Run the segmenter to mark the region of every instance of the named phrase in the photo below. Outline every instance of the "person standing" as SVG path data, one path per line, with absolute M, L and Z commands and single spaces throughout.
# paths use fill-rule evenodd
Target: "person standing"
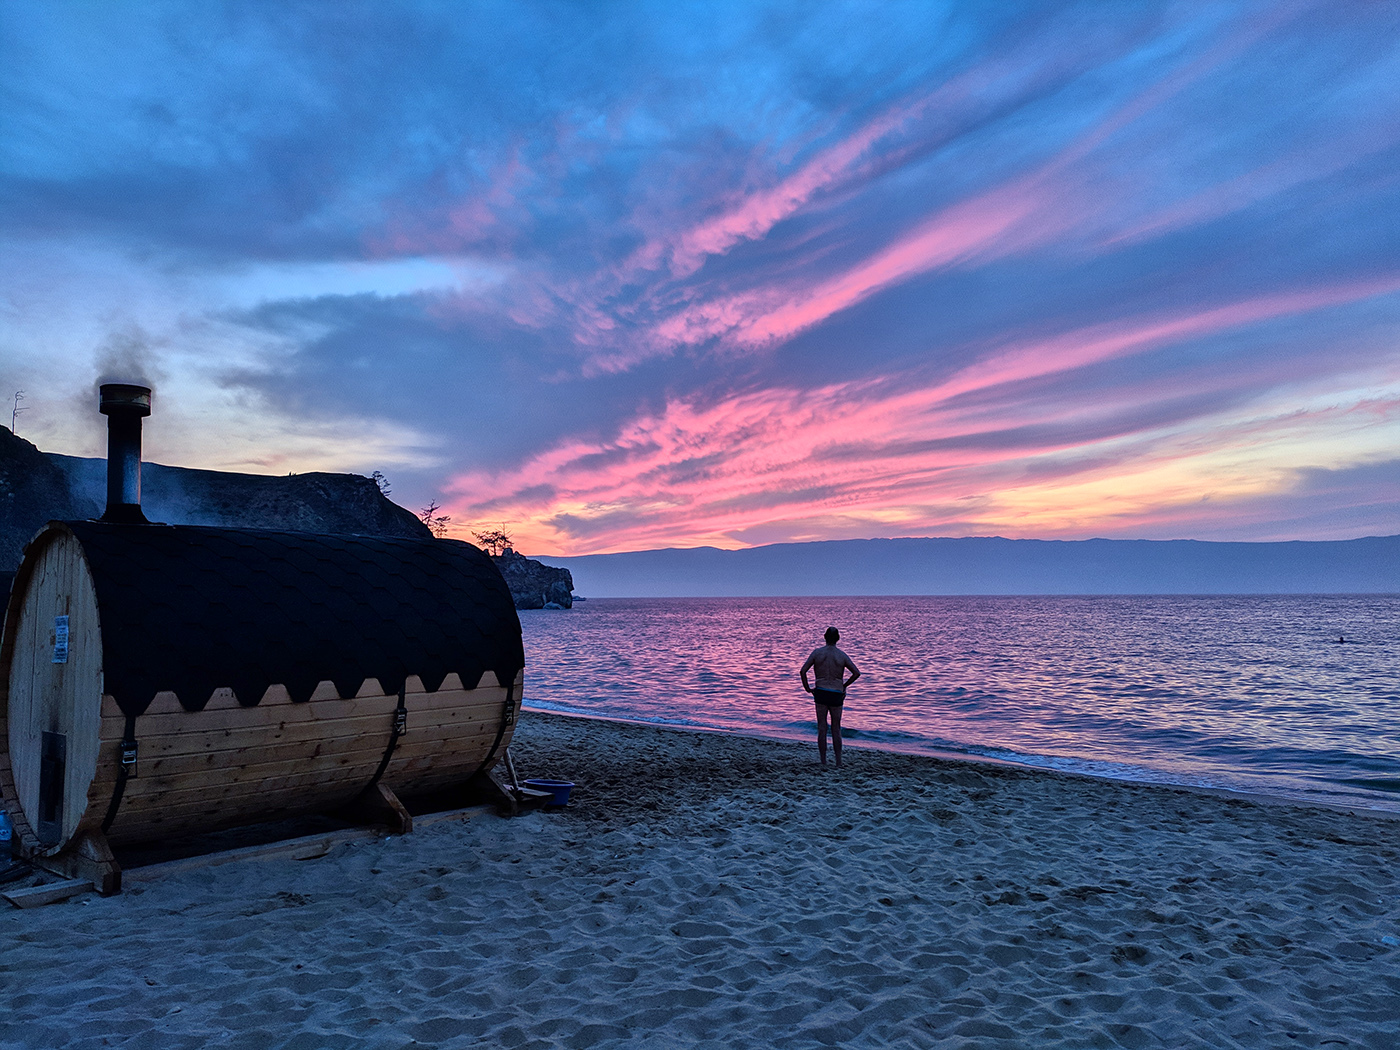
M 800 674 L 804 690 L 812 695 L 815 703 L 820 761 L 822 767 L 827 767 L 827 725 L 829 717 L 835 766 L 840 769 L 842 758 L 842 745 L 840 726 L 846 690 L 862 674 L 853 662 L 836 644 L 841 635 L 835 626 L 825 629 L 825 645 L 813 651 L 802 666 Z M 816 686 L 809 684 L 808 671 L 815 669 Z M 845 678 L 845 670 L 851 671 L 850 678 Z

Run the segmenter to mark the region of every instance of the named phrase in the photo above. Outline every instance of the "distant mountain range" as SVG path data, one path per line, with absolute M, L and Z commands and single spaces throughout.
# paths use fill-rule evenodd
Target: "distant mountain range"
M 922 594 L 1232 594 L 1255 593 L 1400 593 L 1400 535 L 1337 541 L 1243 542 L 1119 540 L 1052 541 L 991 538 L 902 538 L 781 544 L 731 551 L 708 547 L 565 557 L 539 557 L 541 562 L 571 570 L 576 591 L 586 597 L 645 597 Z

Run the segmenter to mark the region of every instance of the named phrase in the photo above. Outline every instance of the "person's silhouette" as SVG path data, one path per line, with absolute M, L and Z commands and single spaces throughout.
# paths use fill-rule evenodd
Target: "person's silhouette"
M 824 768 L 827 764 L 827 722 L 829 717 L 835 766 L 840 769 L 842 760 L 842 744 L 840 732 L 841 716 L 847 687 L 859 677 L 861 673 L 847 655 L 835 645 L 841 635 L 835 627 L 828 627 L 825 632 L 826 645 L 813 651 L 801 667 L 800 675 L 804 689 L 813 696 L 816 710 L 820 762 Z M 816 687 L 808 683 L 808 671 L 815 668 Z M 849 679 L 843 678 L 846 670 L 851 672 Z

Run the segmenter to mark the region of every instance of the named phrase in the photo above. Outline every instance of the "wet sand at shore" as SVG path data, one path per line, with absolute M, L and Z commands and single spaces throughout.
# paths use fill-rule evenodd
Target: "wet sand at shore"
M 567 810 L 434 823 L 404 838 L 345 842 L 317 860 L 261 859 L 129 881 L 125 894 L 0 914 L 0 1047 L 545 1047 L 634 1046 L 817 1047 L 1393 1047 L 1400 1024 L 1400 821 L 1001 766 L 847 748 L 847 769 L 820 771 L 814 746 L 526 713 L 511 751 L 521 775 L 566 778 L 580 785 Z

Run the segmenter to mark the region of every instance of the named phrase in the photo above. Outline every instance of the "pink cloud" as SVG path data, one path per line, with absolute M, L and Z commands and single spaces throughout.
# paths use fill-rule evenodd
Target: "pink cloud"
M 1400 275 L 1363 282 L 1253 298 L 1205 310 L 1105 322 L 1060 335 L 1005 343 L 945 382 L 921 385 L 911 377 L 886 377 L 807 390 L 775 388 L 738 395 L 707 406 L 673 399 L 662 411 L 635 419 L 610 441 L 568 441 L 509 472 L 463 475 L 454 482 L 452 511 L 461 521 L 512 520 L 527 550 L 563 552 L 702 544 L 737 546 L 737 540 L 785 529 L 789 536 L 909 534 L 967 518 L 1004 489 L 1024 485 L 1032 464 L 1050 462 L 1066 478 L 1136 457 L 1140 468 L 1153 454 L 1124 449 L 1162 426 L 1159 405 L 1209 398 L 1217 391 L 1239 389 L 1239 380 L 1202 370 L 1164 390 L 1157 381 L 1119 388 L 1107 399 L 995 397 L 1007 385 L 1186 340 L 1400 290 Z M 1024 509 L 996 523 L 996 530 L 1011 533 L 1082 527 L 1068 522 Z M 1214 440 L 1246 445 L 1259 438 L 1247 428 L 1284 425 L 1254 422 L 1217 430 Z M 1248 378 L 1251 389 L 1271 381 L 1256 370 Z M 505 493 L 486 502 L 472 499 L 477 492 Z M 1272 382 L 1292 382 L 1295 376 L 1281 373 Z M 1314 412 L 1317 427 L 1333 423 Z
M 1073 231 L 1101 225 L 1107 202 L 1095 191 L 1084 161 L 1111 138 L 1210 73 L 1292 15 L 1285 13 L 1232 34 L 1208 51 L 1125 102 L 1032 171 L 948 207 L 883 250 L 833 276 L 809 282 L 770 286 L 690 304 L 655 326 L 653 336 L 662 345 L 694 345 L 718 338 L 740 347 L 758 347 L 782 341 L 893 286 L 920 275 L 963 264 L 987 261 L 1049 245 Z M 914 106 L 901 115 L 878 120 L 825 157 L 773 191 L 755 195 L 741 207 L 686 235 L 682 242 L 700 246 L 686 258 L 699 260 L 705 249 L 724 250 L 743 237 L 760 237 L 839 172 L 847 169 L 893 128 L 912 118 Z
M 1044 50 L 1042 38 L 1035 54 L 1016 52 L 985 60 L 925 95 L 896 104 L 808 159 L 789 175 L 727 201 L 716 214 L 675 230 L 662 215 L 643 221 L 641 209 L 628 220 L 637 228 L 653 227 L 643 244 L 625 260 L 583 276 L 555 273 L 546 261 L 518 268 L 511 287 L 499 290 L 495 309 L 513 323 L 530 328 L 563 327 L 580 354 L 584 374 L 623 371 L 646 359 L 717 341 L 721 349 L 747 351 L 779 343 L 883 291 L 923 274 L 1053 246 L 1102 228 L 1113 207 L 1106 203 L 1084 161 L 1107 141 L 1244 49 L 1280 19 L 1246 27 L 1127 100 L 1031 171 L 941 209 L 922 224 L 866 258 L 831 272 L 831 263 L 786 244 L 786 262 L 724 286 L 690 281 L 706 260 L 742 242 L 765 239 L 784 220 L 811 213 L 839 193 L 858 193 L 906 154 L 926 152 L 998 106 L 1013 105 L 1092 63 L 1093 45 Z M 516 152 L 494 170 L 490 186 L 448 210 L 439 229 L 393 242 L 398 246 L 484 237 L 501 211 L 514 207 L 532 175 Z M 473 299 L 459 304 L 464 312 L 479 313 L 491 305 Z M 556 130 L 561 142 L 569 136 L 567 125 Z M 828 259 L 839 259 L 841 248 L 832 246 Z M 1112 238 L 1099 236 L 1101 249 Z
M 755 347 L 783 340 L 854 305 L 885 288 L 920 273 L 997 253 L 1016 229 L 1040 209 L 1028 185 L 1018 182 L 950 207 L 910 235 L 866 261 L 808 287 L 766 288 L 693 303 L 656 325 L 652 335 L 660 345 L 696 345 L 718 337 L 740 346 Z M 1024 245 L 1027 238 L 1020 236 L 1016 243 Z M 1050 235 L 1046 224 L 1040 236 Z
M 1386 275 L 1368 280 L 1261 296 L 1213 308 L 1139 319 L 1101 323 L 1057 336 L 1007 344 L 977 363 L 969 366 L 936 389 L 944 400 L 971 391 L 1058 372 L 1117 357 L 1268 320 L 1295 315 L 1400 291 L 1400 275 Z
M 452 254 L 487 243 L 498 243 L 504 235 L 514 235 L 509 231 L 510 221 L 518 213 L 517 203 L 538 176 L 524 160 L 521 142 L 517 141 L 509 145 L 500 159 L 492 165 L 481 185 L 440 208 L 425 211 L 419 199 L 385 200 L 380 205 L 386 215 L 382 229 L 366 242 L 372 256 L 392 255 Z
M 680 279 L 692 275 L 711 256 L 724 254 L 741 242 L 764 239 L 779 223 L 808 209 L 819 197 L 858 188 L 896 164 L 904 153 L 925 151 L 953 137 L 959 130 L 1002 105 L 1014 103 L 1080 70 L 1086 56 L 1073 46 L 1049 48 L 1040 40 L 1035 48 L 1019 47 L 999 56 L 987 58 L 927 93 L 890 107 L 832 145 L 820 151 L 791 174 L 770 185 L 761 186 L 726 204 L 717 214 L 676 232 L 661 232 L 636 253 L 635 262 L 654 267 L 668 258 L 671 275 Z
M 679 234 L 670 250 L 670 266 L 673 276 L 686 277 L 698 270 L 708 256 L 722 254 L 741 241 L 761 239 L 776 225 L 799 211 L 819 192 L 844 184 L 856 174 L 861 161 L 868 159 L 877 145 L 907 129 L 933 106 L 956 92 L 947 86 L 934 95 L 887 111 L 833 146 L 818 153 L 816 157 L 776 185 L 753 192 L 722 213 Z M 659 260 L 665 250 L 654 243 L 645 249 L 646 257 Z

